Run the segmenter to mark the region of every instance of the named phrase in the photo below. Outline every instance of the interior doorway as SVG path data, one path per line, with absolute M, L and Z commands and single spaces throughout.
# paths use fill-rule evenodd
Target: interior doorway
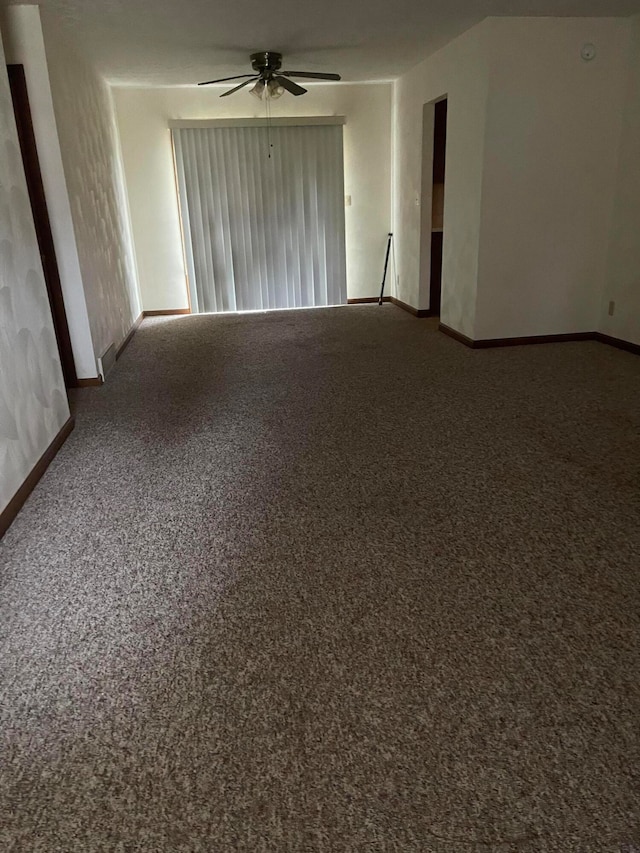
M 420 238 L 420 307 L 428 310 L 428 316 L 440 316 L 442 297 L 442 281 L 444 230 L 444 214 L 448 100 L 444 97 L 437 101 L 428 103 L 423 106 L 422 179 L 421 231 Z
M 447 99 L 443 99 L 435 104 L 433 147 L 431 235 L 430 285 L 429 289 L 430 299 L 430 309 L 434 315 L 439 316 L 441 305 L 444 222 L 445 177 L 446 163 L 447 111 Z
M 54 245 L 31 116 L 24 66 L 13 64 L 7 66 L 8 75 L 19 141 L 33 217 L 61 364 L 66 388 L 77 387 L 78 383 Z

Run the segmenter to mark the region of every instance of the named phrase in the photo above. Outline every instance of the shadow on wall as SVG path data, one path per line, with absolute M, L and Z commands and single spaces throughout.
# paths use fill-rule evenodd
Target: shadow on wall
M 119 345 L 125 338 L 141 311 L 133 246 L 131 238 L 123 171 L 112 99 L 108 86 L 78 54 L 49 14 L 44 9 L 42 15 L 53 98 L 65 171 L 70 196 L 80 262 L 95 352 L 100 357 L 111 344 Z

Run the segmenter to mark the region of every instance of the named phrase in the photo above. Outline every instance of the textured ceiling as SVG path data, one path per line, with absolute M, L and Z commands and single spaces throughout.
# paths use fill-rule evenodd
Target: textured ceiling
M 248 53 L 257 50 L 278 50 L 285 54 L 285 67 L 297 70 L 335 71 L 352 81 L 389 79 L 397 76 L 488 15 L 571 15 L 582 16 L 627 15 L 640 11 L 640 0 L 367 0 L 326 0 L 322 4 L 299 0 L 280 0 L 276 3 L 253 0 L 39 0 L 47 15 L 58 19 L 111 83 L 130 85 L 181 85 L 250 71 Z

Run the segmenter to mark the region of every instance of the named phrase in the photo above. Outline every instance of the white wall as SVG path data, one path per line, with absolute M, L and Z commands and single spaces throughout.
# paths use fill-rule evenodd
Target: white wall
M 431 160 L 424 165 L 429 177 L 422 186 L 423 156 L 423 105 L 448 95 L 448 122 L 444 224 L 445 233 L 442 276 L 442 322 L 473 338 L 479 249 L 481 200 L 488 77 L 487 26 L 484 22 L 466 33 L 400 78 L 394 85 L 394 238 L 398 280 L 397 297 L 420 310 L 429 307 L 428 276 L 420 277 L 421 262 L 429 269 L 429 244 L 421 245 L 421 205 L 429 219 L 431 214 Z M 425 153 L 432 152 L 432 140 L 425 145 Z M 432 136 L 433 128 L 427 124 L 427 131 Z
M 600 332 L 640 345 L 640 15 L 629 22 L 630 34 L 629 48 L 627 54 L 627 77 L 621 137 L 619 146 L 613 210 L 605 285 L 601 308 Z M 610 300 L 615 301 L 615 311 L 612 317 L 607 314 Z
M 474 338 L 478 339 L 595 331 L 599 324 L 613 196 L 617 146 L 623 102 L 628 23 L 623 19 L 497 18 L 489 21 L 490 81 L 485 136 L 479 275 Z M 595 43 L 598 57 L 585 63 L 580 54 L 584 43 Z
M 111 344 L 118 345 L 124 340 L 141 311 L 119 144 L 113 105 L 109 88 L 88 63 L 65 38 L 53 14 L 42 9 L 42 24 L 54 106 L 72 214 L 95 355 L 100 357 Z
M 24 173 L 13 112 L 3 49 L 0 40 L 0 139 L 3 155 L 0 159 L 0 512 L 5 508 L 68 418 L 69 411 Z
M 90 329 L 68 193 L 66 185 L 51 92 L 39 10 L 38 6 L 11 6 L 0 10 L 0 16 L 7 63 L 24 65 L 33 125 L 58 266 L 76 371 L 78 378 L 96 377 L 96 363 Z
M 144 310 L 174 309 L 188 306 L 170 135 L 167 124 L 171 119 L 243 118 L 264 116 L 264 105 L 245 92 L 222 100 L 218 97 L 224 88 L 113 89 L 121 141 Z M 311 85 L 308 94 L 298 98 L 285 95 L 272 106 L 274 116 L 300 116 L 345 115 L 345 193 L 352 196 L 352 206 L 346 208 L 347 289 L 349 298 L 375 296 L 379 287 L 390 220 L 390 182 L 391 86 L 387 84 L 355 85 Z
M 394 86 L 394 224 L 400 299 L 418 308 L 428 308 L 428 241 L 420 241 L 420 212 L 416 199 L 430 212 L 429 180 L 422 181 L 422 129 L 424 104 L 448 95 L 448 121 L 441 321 L 473 339 L 594 331 L 599 325 L 613 202 L 618 141 L 623 103 L 629 23 L 626 19 L 542 18 L 488 18 L 399 79 Z M 618 235 L 630 255 L 633 229 L 625 225 L 635 201 L 620 199 L 618 206 Z M 637 113 L 628 107 L 627 166 L 637 150 Z M 625 261 L 625 274 L 610 273 L 629 292 L 635 285 L 630 262 Z M 597 59 L 587 64 L 580 57 L 581 46 L 589 41 L 597 46 Z M 425 140 L 425 159 L 429 161 L 430 142 Z

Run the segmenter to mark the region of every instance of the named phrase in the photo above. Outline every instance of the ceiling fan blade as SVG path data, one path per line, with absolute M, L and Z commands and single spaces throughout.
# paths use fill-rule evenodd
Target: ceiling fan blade
M 199 86 L 209 85 L 212 84 L 225 82 L 248 77 L 252 77 L 256 75 L 244 74 L 246 75 L 240 75 L 224 78 L 198 83 Z
M 292 94 L 298 96 L 306 93 L 308 90 L 302 87 L 285 77 L 279 75 L 273 77 L 274 81 Z
M 339 74 L 331 73 L 321 73 L 297 71 L 281 71 L 280 74 L 289 77 L 299 77 L 311 79 L 329 80 L 333 80 L 337 81 L 341 80 L 341 76 Z
M 253 82 L 259 79 L 259 75 L 257 76 L 253 76 L 249 79 L 229 90 L 221 94 L 220 97 L 225 97 L 230 95 L 238 91 Z

